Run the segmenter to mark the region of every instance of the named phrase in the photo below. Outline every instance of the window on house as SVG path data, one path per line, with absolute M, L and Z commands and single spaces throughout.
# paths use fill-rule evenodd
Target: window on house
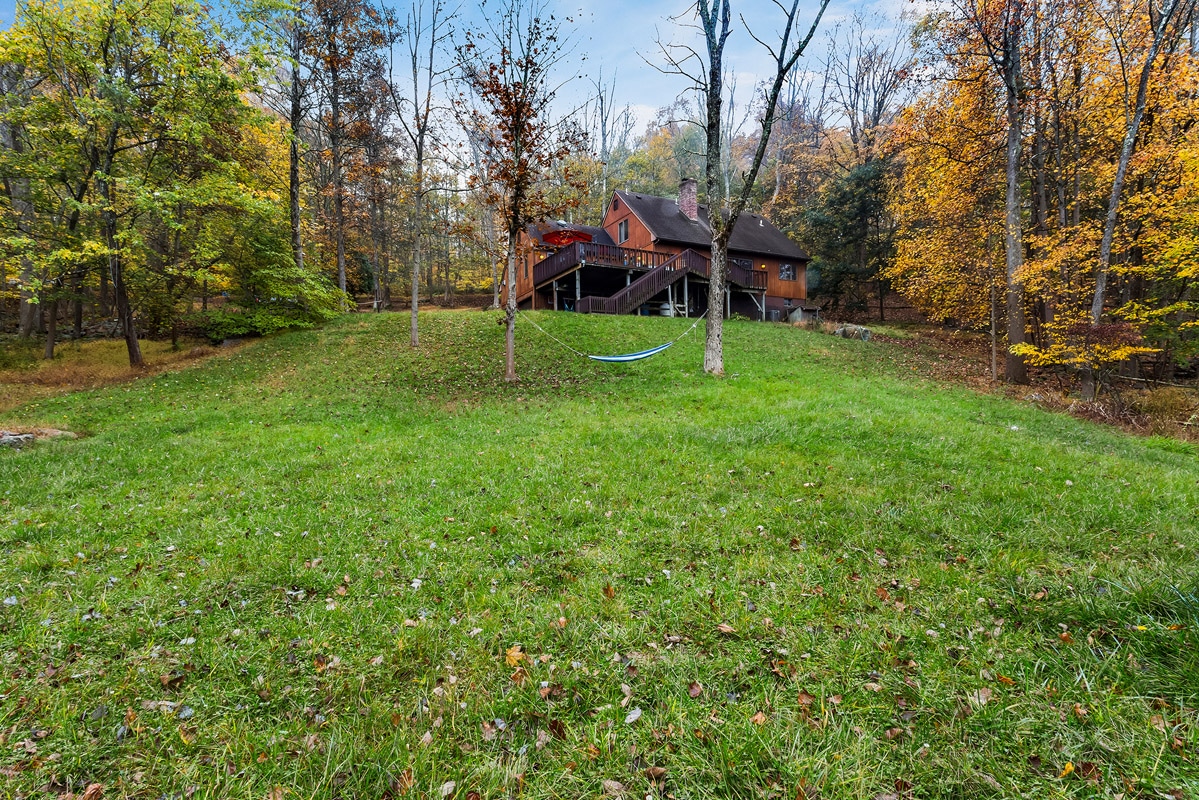
M 779 265 L 779 276 L 780 280 L 792 281 L 796 280 L 796 274 L 794 265 L 785 263 Z
M 622 244 L 628 240 L 629 236 L 629 225 L 627 219 L 619 222 L 618 227 L 618 243 Z
M 615 211 L 620 209 L 620 202 L 618 198 L 614 198 L 612 205 L 612 209 Z
M 786 309 L 791 309 L 793 306 L 793 300 L 789 298 L 783 298 L 783 307 Z

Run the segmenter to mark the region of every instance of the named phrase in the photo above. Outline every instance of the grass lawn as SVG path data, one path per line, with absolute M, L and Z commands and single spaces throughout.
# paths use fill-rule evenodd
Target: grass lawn
M 0 795 L 38 797 L 104 785 L 104 798 L 667 797 L 683 798 L 1199 797 L 1199 457 L 1191 444 L 1136 438 L 1061 415 L 924 380 L 893 356 L 891 344 L 847 341 L 783 326 L 733 322 L 725 329 L 730 377 L 717 381 L 700 375 L 700 330 L 653 360 L 605 366 L 574 357 L 524 324 L 518 332 L 519 386 L 502 384 L 502 329 L 491 312 L 423 315 L 423 349 L 409 351 L 406 315 L 350 315 L 323 329 L 271 337 L 194 367 L 90 392 L 39 399 L 9 412 L 7 422 L 51 425 L 87 435 L 0 455 Z M 629 352 L 673 338 L 690 321 L 541 314 L 535 319 L 585 352 Z

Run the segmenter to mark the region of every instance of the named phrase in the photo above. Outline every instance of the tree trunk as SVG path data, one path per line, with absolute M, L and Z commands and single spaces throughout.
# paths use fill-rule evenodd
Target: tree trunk
M 723 65 L 722 61 L 724 40 L 717 38 L 715 14 L 706 24 L 712 29 L 707 31 L 709 60 L 706 105 L 706 132 L 705 179 L 708 201 L 708 215 L 712 236 L 711 260 L 708 293 L 708 314 L 705 326 L 704 370 L 707 375 L 724 376 L 723 347 L 723 311 L 725 300 L 728 248 L 728 241 L 723 214 L 724 200 L 727 195 L 722 194 L 721 126 L 723 97 Z M 724 31 L 728 29 L 728 6 L 724 5 Z
M 289 208 L 293 257 L 298 269 L 303 270 L 303 255 L 301 225 L 300 169 L 300 142 L 302 118 L 302 87 L 299 74 L 299 62 L 301 54 L 301 40 L 298 20 L 296 20 L 291 42 L 293 62 L 291 72 L 289 125 L 290 132 L 289 153 Z
M 411 275 L 410 322 L 410 345 L 415 348 L 419 346 L 418 312 L 419 302 L 419 290 L 422 273 L 422 262 L 423 256 L 422 241 L 424 196 L 423 191 L 423 165 L 418 164 L 417 190 L 414 202 L 415 231 L 414 250 L 414 256 Z
M 1095 286 L 1091 308 L 1091 323 L 1098 325 L 1102 317 L 1115 228 L 1123 190 L 1147 102 L 1148 83 L 1154 64 L 1165 39 L 1171 20 L 1181 4 L 1179 0 L 1171 0 L 1171 4 L 1163 9 L 1153 31 L 1153 40 L 1140 72 L 1132 117 L 1128 121 L 1108 203 L 1099 253 Z M 1097 382 L 1092 368 L 1088 365 L 1082 371 L 1080 392 L 1083 400 L 1092 402 L 1097 396 Z
M 98 311 L 101 318 L 107 318 L 110 314 L 108 285 L 109 271 L 107 264 L 101 263 L 99 271 L 98 306 Z
M 77 340 L 82 338 L 83 322 L 83 306 L 84 302 L 83 285 L 83 270 L 78 270 L 75 274 L 72 285 L 72 293 L 74 297 L 73 304 L 73 337 Z
M 47 308 L 48 317 L 46 327 L 46 338 L 43 356 L 44 360 L 52 360 L 54 357 L 57 329 L 57 322 L 59 299 L 56 297 L 49 301 Z
M 515 344 L 515 319 L 517 307 L 516 286 L 518 231 L 514 230 L 509 230 L 508 243 L 507 272 L 507 296 L 505 320 L 506 328 L 506 368 L 505 381 L 514 382 L 518 380 L 515 370 L 514 348 Z
M 1008 350 L 1005 361 L 1005 379 L 1011 383 L 1024 384 L 1028 382 L 1027 368 L 1023 358 L 1010 352 L 1010 346 L 1024 342 L 1025 332 L 1022 285 L 1019 272 L 1023 265 L 1023 252 L 1019 173 L 1021 154 L 1022 116 L 1020 92 L 1020 48 L 1015 33 L 1008 32 L 1007 55 L 1009 62 L 1007 82 L 1007 116 L 1008 128 L 1006 152 L 1005 245 L 1007 293 L 1006 301 Z
M 725 304 L 725 289 L 727 269 L 727 239 L 713 241 L 709 279 L 707 318 L 705 324 L 705 340 L 704 369 L 705 373 L 716 376 L 724 376 L 723 351 L 723 316 Z
M 1180 5 L 1179 0 L 1172 0 L 1171 4 L 1163 9 L 1153 31 L 1153 40 L 1139 75 L 1133 115 L 1128 122 L 1109 199 L 1099 254 L 1099 262 L 1096 273 L 1096 285 L 1091 308 L 1092 324 L 1098 324 L 1102 316 L 1107 278 L 1119 206 L 1129 166 L 1146 108 L 1148 84 L 1153 65 L 1161 49 L 1172 18 Z
M 347 291 L 347 283 L 345 261 L 344 171 L 342 148 L 341 107 L 339 71 L 333 66 L 329 77 L 331 88 L 330 106 L 331 112 L 330 139 L 332 175 L 334 190 L 334 213 L 337 278 L 339 288 L 343 293 Z
M 132 367 L 140 367 L 144 365 L 124 277 L 117 227 L 117 215 L 113 205 L 113 193 L 109 179 L 118 136 L 115 130 L 109 134 L 103 169 L 97 174 L 96 182 L 103 204 L 100 216 L 102 233 L 108 253 L 108 268 L 111 279 L 117 315 L 120 322 L 126 343 L 129 361 Z

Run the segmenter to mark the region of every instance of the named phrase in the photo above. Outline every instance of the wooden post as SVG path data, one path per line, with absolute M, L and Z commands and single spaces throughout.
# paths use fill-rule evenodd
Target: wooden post
M 668 290 L 668 305 L 670 312 L 669 316 L 673 317 L 675 313 L 674 308 L 673 283 L 667 286 Z
M 688 281 L 687 277 L 684 277 L 684 283 L 683 290 L 684 296 L 683 300 L 684 306 L 684 314 L 685 318 L 689 318 L 689 308 L 688 285 Z
M 552 282 L 553 296 L 553 310 L 558 311 L 558 284 L 556 279 Z
M 576 304 L 579 299 L 581 299 L 581 268 L 575 270 L 575 294 Z
M 725 313 L 724 317 L 727 319 L 731 317 L 731 293 L 730 289 L 726 288 L 724 293 L 725 295 Z

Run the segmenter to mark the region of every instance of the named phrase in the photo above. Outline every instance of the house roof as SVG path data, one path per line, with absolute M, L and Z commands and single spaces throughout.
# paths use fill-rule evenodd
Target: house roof
M 553 233 L 567 232 L 589 236 L 592 242 L 611 245 L 615 244 L 608 232 L 601 227 L 582 225 L 551 220 L 545 220 L 530 224 L 525 231 L 535 246 L 548 249 L 554 249 L 561 245 L 546 240 L 547 235 L 554 239 Z
M 698 205 L 698 220 L 691 220 L 680 210 L 676 199 L 640 194 L 619 190 L 615 193 L 645 225 L 656 240 L 710 249 L 711 243 L 711 232 L 708 221 L 707 205 Z M 730 250 L 746 253 L 800 261 L 810 261 L 808 254 L 768 220 L 759 215 L 745 212 L 739 218 L 729 243 Z

